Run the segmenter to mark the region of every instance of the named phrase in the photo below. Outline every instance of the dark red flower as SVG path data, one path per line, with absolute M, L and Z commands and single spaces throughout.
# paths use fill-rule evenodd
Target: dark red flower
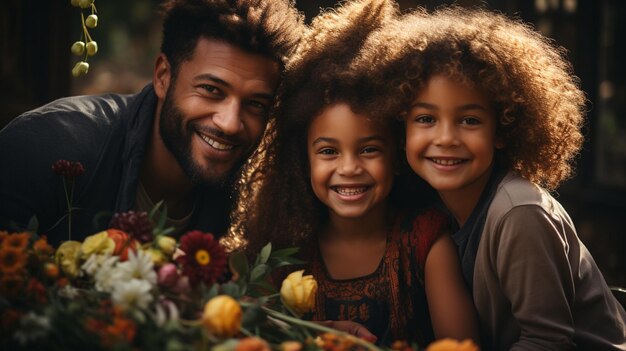
M 86 171 L 81 163 L 77 161 L 58 160 L 52 164 L 52 170 L 57 174 L 62 176 L 68 179 L 68 180 L 72 180 L 78 176 L 82 175 Z
M 185 254 L 176 258 L 177 262 L 182 265 L 182 273 L 189 278 L 190 286 L 195 287 L 201 282 L 210 285 L 213 283 L 225 273 L 227 265 L 227 256 L 224 249 L 213 236 L 211 233 L 204 233 L 200 231 L 190 231 L 181 237 L 179 247 Z
M 135 239 L 142 243 L 147 243 L 153 241 L 153 224 L 145 211 L 138 212 L 132 211 L 127 211 L 129 212 L 116 213 L 111 220 L 110 227 L 122 230 L 130 235 Z

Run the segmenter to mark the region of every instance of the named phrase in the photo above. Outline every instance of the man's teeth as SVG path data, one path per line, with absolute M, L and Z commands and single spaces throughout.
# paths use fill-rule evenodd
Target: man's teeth
M 234 148 L 234 145 L 230 145 L 221 143 L 202 134 L 199 134 L 202 139 L 208 144 L 214 148 L 218 150 L 226 151 Z
M 367 190 L 368 187 L 364 186 L 362 187 L 333 187 L 336 192 L 341 195 L 346 196 L 350 196 L 357 195 L 363 193 Z
M 447 166 L 456 165 L 461 163 L 465 160 L 461 159 L 453 159 L 455 160 L 449 159 L 443 159 L 431 158 L 431 160 L 435 163 L 441 165 L 445 165 Z

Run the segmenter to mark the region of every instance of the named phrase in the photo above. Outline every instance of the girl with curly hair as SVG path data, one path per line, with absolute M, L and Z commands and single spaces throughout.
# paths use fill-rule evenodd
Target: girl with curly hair
M 430 13 L 420 9 L 389 23 L 370 36 L 351 67 L 366 74 L 377 86 L 370 86 L 369 110 L 380 115 L 402 116 L 405 123 L 407 161 L 413 171 L 435 189 L 457 225 L 453 238 L 458 246 L 466 282 L 471 287 L 480 322 L 485 350 L 562 350 L 576 348 L 586 350 L 626 350 L 626 313 L 614 298 L 592 257 L 577 235 L 572 221 L 564 209 L 549 193 L 571 174 L 573 161 L 583 142 L 581 131 L 585 98 L 561 49 L 523 23 L 486 10 L 449 7 Z
M 378 343 L 387 345 L 396 340 L 416 342 L 424 346 L 436 338 L 477 339 L 475 312 L 463 280 L 454 243 L 448 234 L 446 216 L 426 205 L 415 211 L 407 209 L 409 198 L 413 203 L 420 196 L 427 205 L 427 193 L 418 193 L 410 199 L 411 190 L 404 187 L 396 173 L 400 168 L 401 122 L 375 119 L 362 107 L 361 92 L 369 80 L 350 74 L 349 65 L 368 34 L 396 15 L 397 8 L 388 0 L 357 0 L 344 3 L 340 9 L 324 13 L 316 18 L 292 61 L 280 95 L 275 128 L 266 143 L 267 151 L 251 165 L 250 178 L 260 181 L 257 195 L 245 199 L 248 210 L 238 228 L 246 234 L 249 251 L 255 252 L 270 240 L 274 247 L 300 246 L 308 274 L 312 274 L 319 283 L 313 320 L 350 321 L 360 323 L 376 336 Z M 256 193 L 251 187 L 244 194 Z

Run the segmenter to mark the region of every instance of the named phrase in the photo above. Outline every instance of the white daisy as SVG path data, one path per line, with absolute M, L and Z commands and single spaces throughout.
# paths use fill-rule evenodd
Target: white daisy
M 138 279 L 131 279 L 127 281 L 121 281 L 114 285 L 111 297 L 114 304 L 125 310 L 136 308 L 143 310 L 147 309 L 148 305 L 152 302 L 153 296 L 150 292 L 152 287 L 147 281 Z
M 131 250 L 127 261 L 119 263 L 116 268 L 118 272 L 117 278 L 126 281 L 133 279 L 138 279 L 148 281 L 152 286 L 156 285 L 157 279 L 157 275 L 154 269 L 153 261 L 150 255 L 144 251 L 140 250 L 136 252 Z

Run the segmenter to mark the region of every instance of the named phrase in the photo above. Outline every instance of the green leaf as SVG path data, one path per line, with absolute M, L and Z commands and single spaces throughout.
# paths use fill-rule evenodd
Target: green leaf
M 163 210 L 160 215 L 160 217 L 156 226 L 158 228 L 164 228 L 167 218 L 167 206 L 165 205 L 163 205 Z
M 275 293 L 278 292 L 277 288 L 270 282 L 266 280 L 263 280 L 251 283 L 250 282 L 250 287 L 255 288 L 254 290 L 258 293 L 253 293 L 249 294 L 254 296 L 252 297 L 259 297 L 267 295 L 270 295 Z
M 30 232 L 31 233 L 37 233 L 39 225 L 39 222 L 36 216 L 37 215 L 35 215 L 31 217 L 27 225 L 26 231 Z
M 241 295 L 239 287 L 236 283 L 232 282 L 229 282 L 222 285 L 221 286 L 221 293 L 224 294 L 228 295 L 234 298 L 239 298 Z
M 157 212 L 158 212 L 160 207 L 164 204 L 164 200 L 160 201 L 153 207 L 149 213 L 149 217 L 153 219 L 153 218 Z
M 272 248 L 271 242 L 267 244 L 262 248 L 262 249 L 259 256 L 259 263 L 264 264 L 267 262 L 271 254 Z
M 253 282 L 257 281 L 261 279 L 269 272 L 270 268 L 267 264 L 262 264 L 255 266 L 252 270 L 250 276 L 250 281 Z
M 295 254 L 301 249 L 297 247 L 290 247 L 292 248 L 287 248 L 274 251 L 271 255 L 272 258 L 280 258 L 294 255 Z
M 234 271 L 238 273 L 241 278 L 245 277 L 249 271 L 249 266 L 247 258 L 243 251 L 239 251 L 231 254 L 229 258 L 229 262 L 230 266 Z

